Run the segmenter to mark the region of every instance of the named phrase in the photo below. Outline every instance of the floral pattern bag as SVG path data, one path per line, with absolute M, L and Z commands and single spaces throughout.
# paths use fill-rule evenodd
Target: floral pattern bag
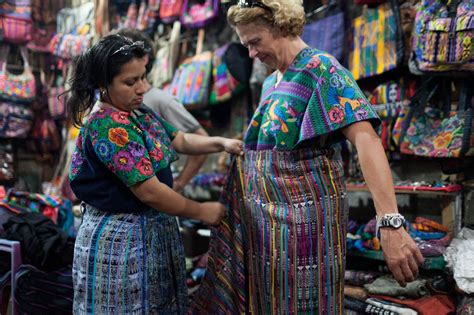
M 474 155 L 473 113 L 473 109 L 471 103 L 472 94 L 470 82 L 463 82 L 461 87 L 458 106 L 458 110 L 452 110 L 449 98 L 450 94 L 450 90 L 445 89 L 443 95 L 448 96 L 444 103 L 443 108 L 429 106 L 425 106 L 439 88 L 439 83 L 431 90 L 427 84 L 412 98 L 411 106 L 400 139 L 400 150 L 402 153 L 428 157 L 461 157 L 467 155 Z
M 10 47 L 8 46 L 0 49 L 0 98 L 6 100 L 22 102 L 28 102 L 33 100 L 36 95 L 36 90 L 35 79 L 28 61 L 27 49 L 23 46 L 20 47 L 20 51 L 24 64 L 24 73 L 17 75 L 7 72 L 7 58 Z

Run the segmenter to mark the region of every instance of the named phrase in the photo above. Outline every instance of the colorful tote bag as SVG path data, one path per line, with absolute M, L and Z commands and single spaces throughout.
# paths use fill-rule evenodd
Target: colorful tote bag
M 185 0 L 182 7 L 181 20 L 183 26 L 190 28 L 199 28 L 203 27 L 211 22 L 216 18 L 218 14 L 219 4 L 219 0 L 205 0 L 204 2 L 193 0 Z
M 28 61 L 27 51 L 26 47 L 22 46 L 20 47 L 20 51 L 24 64 L 24 73 L 17 75 L 7 72 L 7 59 L 10 48 L 11 47 L 7 46 L 0 49 L 0 99 L 22 102 L 30 102 L 36 97 L 36 90 L 35 79 Z
M 474 71 L 474 2 L 471 0 L 451 0 L 448 6 L 445 1 L 439 0 L 422 0 L 418 7 L 415 22 L 415 28 L 413 34 L 413 52 L 410 61 L 410 70 L 417 74 L 427 71 L 440 73 L 450 71 L 461 72 L 470 71 Z
M 469 82 L 463 82 L 461 87 L 458 106 L 458 110 L 452 110 L 449 97 L 447 97 L 442 107 L 426 106 L 439 87 L 439 84 L 432 88 L 426 85 L 420 89 L 412 99 L 409 112 L 400 139 L 400 150 L 402 153 L 428 157 L 461 157 L 467 155 L 474 155 L 473 110 L 471 103 L 472 101 L 472 80 Z M 450 95 L 450 90 L 445 89 L 443 95 Z
M 396 0 L 390 0 L 390 2 L 385 3 L 373 8 L 365 7 L 362 15 L 353 20 L 353 44 L 350 51 L 349 58 L 349 68 L 356 80 L 380 74 L 396 67 L 403 61 L 403 55 L 404 47 L 402 39 L 402 31 L 400 25 L 400 19 L 398 5 Z
M 205 52 L 186 60 L 180 65 L 176 71 L 170 86 L 170 90 L 171 94 L 175 95 L 180 102 L 189 108 L 201 108 L 207 106 L 209 94 L 210 82 L 212 70 L 212 52 Z
M 212 105 L 227 101 L 234 95 L 243 89 L 244 86 L 231 74 L 225 61 L 224 58 L 228 49 L 234 45 L 239 45 L 234 43 L 235 44 L 227 44 L 219 48 L 214 51 L 213 59 L 212 72 L 212 85 L 209 100 L 209 104 Z
M 404 118 L 411 98 L 414 94 L 415 90 L 415 82 L 413 81 L 407 83 L 401 82 L 390 81 L 381 84 L 374 89 L 368 99 L 376 110 L 382 122 L 378 130 L 385 150 L 395 151 L 397 149 L 398 139 L 401 129 L 400 120 Z
M 17 44 L 25 44 L 30 40 L 32 31 L 31 8 L 30 0 L 6 0 L 0 4 L 0 40 L 6 42 Z
M 179 19 L 181 15 L 182 6 L 183 4 L 183 0 L 162 0 L 160 4 L 159 15 L 159 17 L 163 23 L 171 23 Z
M 343 56 L 344 42 L 344 20 L 344 12 L 338 12 L 334 14 L 312 22 L 305 25 L 302 36 L 302 39 L 310 46 L 329 53 L 341 61 Z

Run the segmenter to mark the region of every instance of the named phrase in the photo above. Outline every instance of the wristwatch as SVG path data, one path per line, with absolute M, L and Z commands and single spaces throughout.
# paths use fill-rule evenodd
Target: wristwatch
M 398 213 L 393 213 L 395 214 L 386 214 L 380 217 L 378 215 L 376 218 L 376 235 L 380 240 L 380 228 L 387 227 L 394 228 L 392 229 L 397 229 L 403 226 L 404 228 L 406 225 L 406 221 L 403 215 L 402 215 Z

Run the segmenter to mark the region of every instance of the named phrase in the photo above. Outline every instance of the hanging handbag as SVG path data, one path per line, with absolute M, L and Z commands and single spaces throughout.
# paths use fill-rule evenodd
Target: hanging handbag
M 33 120 L 33 112 L 27 105 L 9 102 L 0 101 L 0 138 L 26 138 L 32 126 Z
M 432 81 L 428 80 L 417 92 L 411 101 L 410 108 L 400 138 L 400 150 L 402 153 L 428 157 L 460 157 L 468 155 L 474 155 L 473 110 L 472 105 L 472 81 L 466 81 L 462 82 L 459 94 L 458 110 L 452 110 L 450 99 L 451 92 L 450 81 L 443 81 L 442 85 L 436 81 L 434 88 L 429 85 Z M 426 106 L 440 86 L 444 88 L 441 92 L 444 97 L 442 107 Z
M 6 0 L 0 4 L 0 41 L 18 44 L 26 44 L 30 39 L 32 26 L 31 13 L 31 5 L 30 0 Z
M 7 46 L 0 49 L 0 99 L 22 102 L 30 102 L 36 97 L 36 90 L 35 79 L 28 61 L 27 51 L 26 47 L 22 46 L 20 47 L 20 51 L 24 64 L 24 70 L 22 74 L 16 75 L 7 71 L 7 59 L 10 48 L 11 47 Z
M 227 44 L 215 50 L 213 54 L 212 71 L 212 84 L 209 99 L 209 104 L 213 105 L 227 101 L 233 96 L 242 91 L 248 83 L 252 65 L 252 61 L 248 58 L 248 50 L 243 45 L 236 43 L 230 43 L 232 44 Z M 242 71 L 247 68 L 247 78 L 240 78 L 240 81 L 235 77 L 230 68 L 232 67 L 232 63 L 237 63 Z
M 390 81 L 381 84 L 374 89 L 368 99 L 377 112 L 382 121 L 378 131 L 382 141 L 383 146 L 385 150 L 396 151 L 398 142 L 392 139 L 397 136 L 399 133 L 400 124 L 397 124 L 399 117 L 405 113 L 408 107 L 409 99 L 414 95 L 414 81 L 408 83 L 400 82 Z
M 415 28 L 413 34 L 413 51 L 410 60 L 410 71 L 416 74 L 420 74 L 424 72 L 436 73 L 451 72 L 469 72 L 474 71 L 474 3 L 470 0 L 451 0 L 449 5 L 443 0 L 424 0 L 418 5 L 415 21 Z
M 183 3 L 183 0 L 162 0 L 160 4 L 159 13 L 159 17 L 163 23 L 171 23 L 179 19 L 181 15 L 181 11 Z
M 66 67 L 63 67 L 63 73 L 61 77 L 56 76 L 56 70 L 54 70 L 49 81 L 47 93 L 48 97 L 48 108 L 51 118 L 56 119 L 64 119 L 66 116 L 66 110 L 65 103 L 66 105 L 65 95 L 64 79 L 66 75 L 65 71 Z
M 342 62 L 344 46 L 344 14 L 335 3 L 337 3 L 333 0 L 330 4 L 317 12 L 317 14 L 323 13 L 323 17 L 312 22 L 307 23 L 304 28 L 301 38 L 310 46 L 331 54 L 340 61 Z M 311 17 L 307 15 L 307 19 Z
M 183 26 L 190 28 L 201 28 L 207 25 L 215 19 L 218 15 L 219 4 L 219 0 L 204 0 L 204 2 L 195 0 L 184 0 L 180 19 Z
M 206 106 L 208 102 L 211 75 L 212 71 L 212 52 L 208 51 L 187 59 L 179 66 L 173 78 L 170 88 L 171 94 L 175 95 L 180 102 L 189 108 L 201 108 Z
M 398 4 L 397 0 L 390 0 L 390 2 L 385 3 L 373 8 L 365 7 L 362 15 L 354 19 L 353 24 L 353 43 L 349 55 L 349 69 L 356 80 L 380 74 L 393 69 L 400 65 L 403 60 L 404 46 L 402 38 L 402 31 L 400 25 L 400 20 Z

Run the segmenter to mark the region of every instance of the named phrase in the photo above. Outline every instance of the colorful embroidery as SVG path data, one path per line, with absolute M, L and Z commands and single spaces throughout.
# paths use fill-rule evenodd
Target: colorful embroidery
M 173 161 L 177 159 L 177 155 L 171 145 L 171 140 L 176 134 L 176 130 L 164 121 L 152 119 L 147 115 L 133 115 L 128 112 L 119 111 L 112 109 L 101 109 L 91 115 L 81 130 L 77 142 L 77 146 L 72 158 L 70 177 L 71 181 L 79 174 L 84 162 L 84 150 L 86 141 L 90 141 L 97 157 L 127 185 L 132 185 L 148 178 L 160 170 L 166 167 Z
M 378 119 L 377 115 L 354 80 L 351 74 L 332 56 L 313 48 L 305 48 L 298 54 L 293 62 L 284 74 L 280 83 L 275 88 L 276 78 L 276 73 L 269 76 L 264 83 L 260 104 L 252 119 L 246 134 L 245 142 L 248 149 L 267 149 L 290 150 L 294 148 L 303 141 L 324 135 L 358 121 L 373 119 Z

